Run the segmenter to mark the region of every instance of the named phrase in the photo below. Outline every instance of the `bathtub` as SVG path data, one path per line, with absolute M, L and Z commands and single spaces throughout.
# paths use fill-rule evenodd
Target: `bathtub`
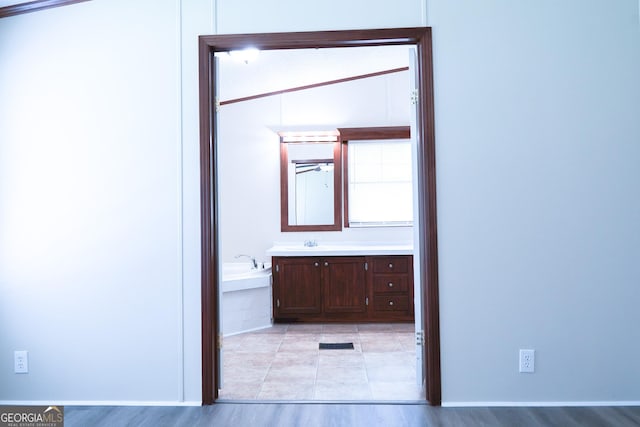
M 265 263 L 264 268 L 252 269 L 252 263 L 222 263 L 222 279 L 220 288 L 221 294 L 222 329 L 223 337 L 270 327 L 272 323 L 272 316 L 271 263 Z

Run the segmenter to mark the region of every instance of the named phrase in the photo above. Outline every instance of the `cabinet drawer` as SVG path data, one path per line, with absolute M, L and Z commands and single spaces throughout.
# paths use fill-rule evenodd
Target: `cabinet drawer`
M 393 296 L 374 296 L 374 307 L 375 311 L 407 311 L 409 307 L 409 300 L 408 296 L 404 295 L 397 295 Z
M 412 257 L 406 256 L 392 256 L 390 257 L 375 257 L 373 260 L 373 273 L 407 273 L 409 270 L 409 262 Z
M 374 293 L 378 294 L 383 293 L 406 293 L 408 289 L 408 275 L 378 275 L 373 277 L 373 289 Z

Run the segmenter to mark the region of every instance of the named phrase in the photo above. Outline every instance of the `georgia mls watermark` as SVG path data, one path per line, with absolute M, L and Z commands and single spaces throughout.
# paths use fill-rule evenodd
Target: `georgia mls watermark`
M 0 406 L 0 427 L 64 427 L 64 407 L 58 406 Z

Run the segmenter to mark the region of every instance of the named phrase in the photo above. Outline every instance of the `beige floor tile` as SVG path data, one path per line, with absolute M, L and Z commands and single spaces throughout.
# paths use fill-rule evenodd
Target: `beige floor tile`
M 274 352 L 262 353 L 240 352 L 226 351 L 223 352 L 222 360 L 223 360 L 223 368 L 236 367 L 240 368 L 247 367 L 269 367 L 278 354 Z
M 415 324 L 413 323 L 393 323 L 392 325 L 391 323 L 392 329 L 393 331 L 400 332 L 404 332 L 415 333 Z
M 319 334 L 322 333 L 323 324 L 289 324 L 287 330 L 287 334 L 306 333 L 315 333 Z
M 397 340 L 400 344 L 403 350 L 408 351 L 415 351 L 416 347 L 416 340 L 414 334 L 410 333 L 398 333 L 397 336 Z
M 348 333 L 357 334 L 358 330 L 358 324 L 324 324 L 322 330 L 323 333 Z
M 317 373 L 316 382 L 320 382 L 324 381 L 328 382 L 332 382 L 336 384 L 359 384 L 368 382 L 367 371 L 363 366 L 339 366 L 319 365 Z
M 319 356 L 317 351 L 298 351 L 286 352 L 280 351 L 275 354 L 271 367 L 306 366 L 315 367 L 317 366 Z
M 358 332 L 382 332 L 384 331 L 389 332 L 393 332 L 393 324 L 381 323 L 365 323 L 361 324 L 358 324 Z
M 360 340 L 369 340 L 384 341 L 395 342 L 398 338 L 398 333 L 391 331 L 360 331 L 359 334 Z
M 282 324 L 259 331 L 224 338 L 223 364 L 224 387 L 220 399 L 297 400 L 418 400 L 422 399 L 415 385 L 415 346 L 412 325 L 396 324 Z M 353 342 L 355 350 L 319 350 L 318 342 Z
M 408 382 L 415 381 L 416 375 L 415 367 L 411 366 L 396 366 L 383 369 L 379 366 L 375 366 L 373 367 L 367 366 L 366 369 L 368 379 L 372 382 Z
M 266 375 L 265 382 L 284 382 L 288 381 L 293 382 L 298 382 L 313 383 L 315 380 L 317 372 L 317 366 L 312 366 L 296 365 L 294 366 L 272 366 Z
M 244 383 L 264 381 L 266 376 L 269 371 L 269 366 L 259 367 L 246 367 L 231 366 L 224 369 L 223 376 L 223 380 L 231 383 L 240 382 Z
M 415 355 L 413 352 L 401 351 L 397 351 L 393 352 L 375 352 L 363 353 L 363 356 L 367 365 L 373 366 L 377 365 L 382 366 L 403 366 L 408 365 L 415 366 Z
M 388 340 L 362 339 L 361 342 L 362 353 L 375 352 L 399 352 L 404 350 L 402 344 L 396 341 Z
M 322 332 L 306 332 L 304 333 L 300 332 L 288 332 L 284 336 L 283 342 L 284 341 L 310 340 L 319 341 L 323 334 Z
M 299 351 L 310 352 L 314 351 L 317 352 L 319 347 L 319 336 L 306 336 L 297 338 L 293 337 L 287 335 L 287 336 L 282 342 L 279 348 L 279 352 L 286 352 Z
M 364 356 L 361 352 L 351 351 L 346 351 L 342 350 L 338 351 L 329 350 L 327 351 L 320 351 L 318 358 L 318 366 L 320 367 L 324 366 L 333 367 L 337 366 L 348 367 L 363 367 L 365 362 Z
M 398 333 L 393 331 L 360 331 L 359 336 L 361 340 L 366 340 L 387 341 L 392 342 L 396 341 L 398 337 Z
M 387 382 L 371 381 L 369 383 L 372 393 L 374 399 L 383 400 L 424 400 L 424 395 L 419 387 L 415 383 L 415 381 L 401 382 Z
M 271 400 L 309 400 L 313 399 L 314 389 L 314 383 L 275 382 L 271 382 L 265 382 L 258 394 L 258 399 Z
M 245 348 L 252 345 L 269 344 L 280 344 L 285 338 L 287 334 L 268 334 L 252 334 L 247 336 L 242 343 Z
M 365 360 L 365 366 L 367 370 L 369 381 L 392 382 L 410 382 L 415 381 L 416 375 L 416 363 L 415 354 L 408 352 L 369 353 L 363 353 Z
M 368 383 L 350 384 L 337 383 L 332 381 L 317 381 L 315 387 L 314 400 L 367 400 L 372 399 L 373 396 Z
M 243 347 L 245 338 L 248 336 L 244 334 L 243 335 L 239 335 L 227 336 L 223 337 L 223 346 L 228 349 L 239 349 Z
M 223 388 L 219 392 L 220 399 L 257 399 L 263 384 L 263 381 L 252 382 L 224 381 Z

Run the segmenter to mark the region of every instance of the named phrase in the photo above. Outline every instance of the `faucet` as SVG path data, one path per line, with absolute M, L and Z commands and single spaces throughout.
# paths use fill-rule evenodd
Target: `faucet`
M 236 259 L 243 257 L 246 257 L 250 259 L 252 263 L 252 267 L 253 269 L 257 269 L 258 267 L 258 265 L 255 258 L 249 255 L 241 254 L 235 256 Z

